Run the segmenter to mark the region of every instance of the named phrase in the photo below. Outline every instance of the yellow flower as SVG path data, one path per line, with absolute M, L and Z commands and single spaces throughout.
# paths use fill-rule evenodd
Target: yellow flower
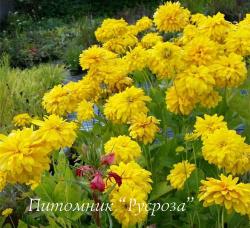
M 148 65 L 150 70 L 155 74 L 156 74 L 157 78 L 161 79 L 168 78 L 174 78 L 175 74 L 182 69 L 183 65 L 183 62 L 181 58 L 182 56 L 182 52 L 181 48 L 170 42 L 158 42 L 153 48 L 153 49 L 150 53 L 148 60 Z
M 108 18 L 103 21 L 101 27 L 100 27 L 95 31 L 95 35 L 97 40 L 103 43 L 106 42 L 111 39 L 114 38 L 124 35 L 128 30 L 128 26 L 127 22 L 123 19 L 118 19 L 120 20 L 114 19 L 112 19 Z
M 145 30 L 150 29 L 152 27 L 153 23 L 151 19 L 145 16 L 141 18 L 142 19 L 137 20 L 136 25 L 135 25 L 137 29 L 137 31 L 141 32 Z
M 142 37 L 140 44 L 141 44 L 143 48 L 148 49 L 153 47 L 154 46 L 158 43 L 163 41 L 163 37 L 161 36 L 157 33 L 150 33 L 146 34 L 146 35 Z
M 119 188 L 119 191 L 115 192 L 112 193 L 112 198 L 110 199 L 112 210 L 112 215 L 117 219 L 120 224 L 122 224 L 122 227 L 127 227 L 142 223 L 146 220 L 148 212 L 147 209 L 147 204 L 144 198 L 144 193 L 141 189 L 130 187 L 132 186 L 125 185 L 121 184 L 123 185 Z M 140 210 L 139 208 L 140 205 Z
M 151 100 L 151 98 L 145 95 L 143 90 L 139 88 L 133 86 L 129 88 L 128 88 L 124 91 L 116 94 L 110 97 L 109 98 L 107 102 L 104 106 L 104 113 L 107 118 L 116 123 L 126 123 L 130 121 L 133 117 L 139 113 L 145 113 L 145 115 L 148 111 L 148 108 L 146 106 L 146 102 L 152 101 Z
M 99 65 L 103 65 L 108 63 L 109 61 L 114 59 L 115 57 L 116 59 L 116 54 L 96 45 L 94 45 L 92 46 L 86 50 L 83 51 L 80 55 L 80 65 L 84 71 L 86 69 L 95 68 L 99 66 Z
M 205 107 L 206 108 L 213 108 L 217 106 L 218 104 L 222 99 L 222 98 L 217 91 L 214 90 L 210 92 L 210 93 L 202 95 L 199 99 L 200 101 L 201 106 Z
M 159 119 L 158 121 L 154 116 L 146 116 L 145 114 L 141 114 L 136 116 L 132 119 L 131 124 L 129 128 L 130 136 L 135 139 L 144 143 L 145 144 L 152 143 L 155 138 L 156 133 L 159 131 L 159 126 L 158 128 L 159 123 Z
M 182 30 L 189 22 L 190 12 L 182 7 L 181 7 L 179 2 L 171 3 L 173 2 L 166 2 L 165 4 L 160 6 L 156 11 L 154 15 L 154 22 L 156 26 L 159 31 L 170 32 L 174 32 Z
M 167 109 L 171 112 L 175 113 L 176 114 L 180 114 L 187 115 L 191 113 L 194 108 L 197 101 L 189 98 L 186 94 L 182 94 L 180 95 L 178 94 L 176 89 L 175 86 L 169 87 L 166 93 L 166 101 Z
M 209 16 L 203 19 L 202 18 L 198 24 L 198 26 L 199 30 L 205 35 L 206 35 L 212 40 L 221 43 L 223 43 L 227 35 L 231 28 L 231 23 L 225 20 L 224 18 L 224 14 L 221 14 L 219 11 L 217 14 L 213 16 L 214 17 Z
M 233 178 L 231 174 L 228 177 L 221 174 L 219 180 L 212 178 L 207 178 L 207 180 L 201 180 L 200 192 L 198 196 L 199 201 L 204 201 L 203 204 L 204 208 L 215 204 L 223 206 L 230 212 L 235 211 L 243 215 L 249 213 L 250 201 L 250 184 L 238 183 L 239 178 L 237 177 Z
M 212 74 L 210 72 L 208 68 L 204 66 L 200 66 L 198 67 L 194 65 L 191 65 L 185 70 L 181 73 L 177 74 L 177 76 L 174 82 L 174 85 L 179 94 L 184 94 L 194 99 L 199 97 L 203 95 L 209 94 L 213 89 L 214 84 L 215 86 L 215 81 Z
M 42 104 L 46 111 L 51 114 L 64 115 L 71 112 L 75 109 L 75 103 L 72 99 L 70 95 L 70 92 L 61 85 L 58 85 L 56 86 L 44 95 L 43 99 Z
M 125 61 L 127 61 L 129 68 L 129 72 L 132 72 L 136 70 L 140 71 L 144 69 L 142 68 L 145 68 L 147 63 L 147 53 L 145 49 L 139 46 L 137 46 L 129 52 L 128 51 L 125 57 L 124 56 Z
M 3 211 L 2 212 L 2 216 L 7 217 L 13 213 L 13 209 L 12 208 L 8 208 Z
M 243 57 L 234 53 L 230 53 L 229 56 L 222 56 L 211 66 L 212 68 L 214 77 L 216 81 L 216 85 L 221 88 L 228 87 L 237 87 L 241 84 L 243 83 L 247 76 L 247 70 L 245 62 L 243 61 Z
M 119 175 L 122 179 L 122 184 L 120 187 L 116 186 L 114 190 L 111 193 L 111 198 L 113 197 L 113 193 L 119 191 L 119 188 L 124 185 L 129 186 L 132 188 L 136 188 L 141 190 L 141 194 L 143 194 L 143 199 L 146 200 L 148 195 L 152 189 L 151 184 L 152 183 L 151 176 L 151 172 L 148 171 L 142 168 L 140 165 L 133 161 L 130 162 L 126 164 L 122 162 L 119 163 L 119 165 L 111 165 L 109 170 L 107 171 L 109 172 L 113 172 Z M 113 186 L 115 182 L 114 183 L 112 179 L 111 180 L 107 180 L 107 184 L 108 188 Z
M 198 36 L 193 39 L 188 43 L 184 46 L 184 57 L 187 63 L 188 64 L 203 65 L 207 65 L 212 63 L 216 58 L 218 49 L 215 42 L 211 41 L 210 39 L 205 36 Z
M 40 138 L 36 131 L 28 128 L 23 129 L 15 131 L 9 134 L 0 144 L 0 172 L 7 174 L 7 181 L 11 183 L 27 183 L 31 180 L 35 180 L 39 181 L 43 171 L 48 170 L 50 161 L 48 155 L 51 150 L 44 141 L 44 140 Z
M 102 71 L 104 79 L 103 83 L 105 83 L 107 87 L 108 91 L 108 92 L 113 93 L 120 92 L 129 87 L 132 85 L 133 81 L 128 75 L 129 73 L 128 65 L 126 61 L 123 59 L 118 59 L 115 61 L 113 61 L 113 63 L 102 67 L 100 70 Z
M 239 135 L 233 130 L 229 130 L 224 127 L 217 130 L 215 130 L 213 134 L 209 134 L 208 137 L 203 139 L 203 143 L 202 152 L 204 159 L 207 160 L 210 164 L 214 164 L 220 168 L 224 168 L 226 172 L 234 174 L 243 174 L 250 171 L 250 146 L 244 143 L 245 138 L 243 138 Z
M 186 160 L 179 163 L 175 164 L 174 163 L 174 167 L 171 171 L 170 169 L 170 173 L 167 177 L 167 180 L 170 181 L 171 186 L 176 189 L 179 190 L 183 188 L 186 180 L 190 177 L 191 174 L 196 168 L 195 164 L 191 164 Z
M 7 182 L 6 177 L 7 179 L 7 174 L 4 172 L 0 171 L 0 193 L 5 187 Z
M 106 155 L 107 154 L 112 153 L 114 153 L 115 157 L 115 163 L 117 164 L 121 162 L 127 163 L 138 158 L 141 154 L 141 149 L 137 142 L 134 141 L 129 138 L 131 137 L 125 136 L 119 136 L 117 137 L 111 137 L 111 139 L 107 142 L 106 142 L 104 146 Z
M 67 122 L 62 118 L 53 114 L 44 118 L 44 121 L 36 120 L 33 121 L 34 124 L 39 126 L 39 130 L 37 131 L 40 137 L 47 142 L 49 146 L 54 149 L 58 149 L 64 147 L 71 147 L 74 142 L 76 138 L 76 134 L 77 126 L 74 122 Z
M 203 14 L 199 13 L 195 13 L 197 14 L 193 14 L 191 17 L 191 22 L 194 24 L 198 25 L 205 20 L 206 20 L 207 17 Z
M 118 38 L 113 38 L 109 40 L 103 44 L 103 47 L 110 51 L 114 52 L 118 54 L 124 54 L 129 50 L 135 47 L 138 42 L 138 40 L 136 36 L 130 32 L 128 32 L 122 36 L 116 37 Z
M 195 133 L 198 137 L 201 136 L 203 140 L 204 139 L 208 137 L 209 135 L 214 133 L 216 129 L 227 129 L 227 124 L 228 123 L 224 122 L 224 118 L 223 116 L 219 116 L 216 114 L 215 114 L 212 116 L 206 114 L 205 113 L 204 118 L 200 117 L 196 117 L 196 122 L 194 126 L 194 135 Z
M 24 127 L 30 125 L 32 119 L 28 113 L 21 113 L 23 114 L 19 114 L 15 116 L 14 115 L 13 121 L 14 125 L 18 127 Z
M 82 100 L 84 101 L 80 102 L 76 110 L 77 114 L 77 119 L 80 121 L 84 121 L 93 119 L 94 115 L 93 103 L 87 102 L 86 100 Z
M 226 49 L 229 53 L 232 52 L 233 52 L 239 55 L 246 56 L 250 55 L 250 29 L 245 27 L 246 26 L 237 26 L 236 28 L 229 32 L 227 37 L 225 41 L 226 41 L 225 44 Z

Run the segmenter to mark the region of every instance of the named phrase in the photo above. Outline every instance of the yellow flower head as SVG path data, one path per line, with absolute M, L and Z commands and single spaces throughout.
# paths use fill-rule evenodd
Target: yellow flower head
M 113 193 L 119 191 L 119 188 L 124 185 L 129 186 L 132 188 L 136 188 L 141 190 L 141 194 L 143 194 L 143 199 L 146 200 L 148 195 L 152 189 L 151 184 L 152 183 L 151 176 L 151 172 L 148 171 L 142 168 L 140 165 L 133 161 L 130 162 L 126 164 L 122 162 L 119 163 L 119 165 L 111 165 L 109 170 L 107 171 L 109 172 L 113 172 L 121 176 L 122 180 L 122 184 L 120 187 L 116 186 L 114 190 L 111 193 L 111 198 L 113 197 Z M 110 187 L 114 185 L 114 183 L 112 179 L 111 180 L 107 180 L 107 186 Z
M 151 28 L 153 24 L 152 20 L 149 18 L 145 16 L 141 18 L 142 19 L 137 20 L 136 25 L 135 25 L 137 29 L 137 31 L 141 32 Z
M 58 149 L 64 147 L 71 147 L 74 142 L 76 138 L 76 133 L 77 125 L 73 122 L 67 122 L 62 118 L 53 114 L 44 118 L 44 121 L 36 120 L 33 121 L 34 124 L 39 126 L 39 130 L 37 131 L 41 138 L 47 142 L 49 146 L 54 149 Z
M 236 26 L 236 28 L 229 32 L 227 38 L 224 40 L 226 41 L 225 44 L 226 49 L 229 53 L 232 52 L 233 52 L 239 55 L 246 56 L 250 55 L 250 29 L 245 27 L 246 26 Z
M 83 70 L 87 69 L 99 67 L 97 66 L 101 65 L 106 64 L 111 60 L 115 59 L 116 58 L 116 54 L 96 45 L 94 45 L 92 46 L 86 50 L 83 51 L 81 55 L 80 53 L 80 64 Z
M 190 12 L 182 7 L 181 6 L 179 2 L 171 3 L 173 2 L 166 2 L 165 4 L 160 6 L 156 11 L 154 15 L 154 22 L 156 26 L 159 31 L 170 32 L 174 32 L 182 30 L 189 22 Z
M 243 83 L 247 76 L 247 70 L 245 62 L 243 61 L 243 57 L 234 53 L 230 53 L 229 56 L 221 56 L 212 66 L 213 74 L 216 81 L 216 85 L 223 88 L 226 87 L 237 87 L 241 84 Z
M 193 14 L 191 17 L 191 22 L 194 24 L 198 25 L 202 22 L 208 18 L 203 14 L 199 13 L 195 13 L 197 14 Z
M 129 52 L 127 52 L 126 56 L 124 58 L 127 63 L 129 67 L 129 72 L 132 72 L 136 70 L 140 71 L 144 69 L 142 68 L 145 68 L 147 63 L 147 53 L 145 49 L 140 46 L 137 46 Z
M 44 140 L 40 138 L 37 132 L 28 128 L 23 129 L 15 131 L 9 134 L 0 144 L 0 172 L 7 174 L 7 181 L 11 183 L 27 183 L 31 180 L 40 180 L 40 177 L 44 170 L 48 170 L 50 161 L 48 155 L 51 150 L 44 141 Z
M 205 35 L 206 35 L 212 40 L 221 43 L 223 43 L 227 35 L 231 28 L 231 23 L 225 20 L 224 18 L 224 14 L 218 13 L 212 17 L 209 16 L 204 19 L 202 19 L 198 25 L 199 30 Z
M 208 38 L 205 36 L 198 36 L 185 45 L 184 50 L 184 57 L 188 65 L 189 64 L 202 65 L 206 65 L 211 64 L 214 60 L 216 58 L 218 49 L 216 43 L 212 41 Z
M 197 101 L 193 99 L 191 99 L 185 94 L 178 94 L 176 89 L 175 86 L 169 87 L 166 93 L 166 101 L 167 109 L 171 112 L 175 113 L 176 114 L 180 114 L 187 115 L 191 113 L 194 108 Z
M 110 200 L 110 201 L 112 205 L 112 214 L 118 221 L 123 227 L 127 227 L 135 225 L 138 223 L 142 223 L 146 220 L 148 212 L 147 209 L 147 204 L 144 198 L 144 193 L 142 190 L 138 188 L 134 188 L 128 185 L 122 185 L 119 189 L 119 191 L 114 191 Z M 140 204 L 140 208 L 139 210 L 139 206 Z
M 159 120 L 158 120 L 153 116 L 146 116 L 145 114 L 141 114 L 136 116 L 132 119 L 131 124 L 129 128 L 129 133 L 131 137 L 146 144 L 152 143 L 155 138 L 156 134 L 159 130 L 158 124 L 159 126 Z
M 249 213 L 250 201 L 250 184 L 238 183 L 239 178 L 237 177 L 233 178 L 232 175 L 226 176 L 225 177 L 222 173 L 219 180 L 212 178 L 207 178 L 207 180 L 201 180 L 200 192 L 198 196 L 199 201 L 203 201 L 203 207 L 207 207 L 215 204 L 223 206 L 230 212 L 235 211 L 243 215 Z
M 167 180 L 170 181 L 171 186 L 176 189 L 179 190 L 183 188 L 186 180 L 190 177 L 191 174 L 196 168 L 195 164 L 191 164 L 186 160 L 179 163 L 175 164 L 174 163 L 174 167 L 171 171 L 170 169 L 170 173 L 167 177 Z
M 229 130 L 224 127 L 217 130 L 212 134 L 209 134 L 208 137 L 203 139 L 203 143 L 202 152 L 204 159 L 208 161 L 210 164 L 214 164 L 220 168 L 224 168 L 226 172 L 234 174 L 243 174 L 250 171 L 250 146 L 244 143 L 244 139 L 233 130 Z
M 181 73 L 177 74 L 174 84 L 178 92 L 178 94 L 185 94 L 190 97 L 195 98 L 208 94 L 212 91 L 215 84 L 215 81 L 213 77 L 208 68 L 204 66 L 200 66 L 198 67 L 194 65 L 191 65 L 185 70 Z
M 153 47 L 154 46 L 158 43 L 163 41 L 163 37 L 161 36 L 157 33 L 150 33 L 146 34 L 146 35 L 142 37 L 140 44 L 141 44 L 143 48 L 148 49 Z
M 15 116 L 14 115 L 13 121 L 14 125 L 18 127 L 24 127 L 30 125 L 32 119 L 28 113 L 21 113 L 23 114 L 19 114 Z
M 126 136 L 119 136 L 117 137 L 111 137 L 111 139 L 107 142 L 106 142 L 104 146 L 106 155 L 107 154 L 112 153 L 114 153 L 115 157 L 115 163 L 117 164 L 121 162 L 127 163 L 131 161 L 136 160 L 141 154 L 141 149 L 137 142 L 133 141 L 130 137 Z
M 128 88 L 124 91 L 116 94 L 110 97 L 104 107 L 104 113 L 107 118 L 114 122 L 119 123 L 126 123 L 130 121 L 134 116 L 141 113 L 145 113 L 145 115 L 148 111 L 148 108 L 146 106 L 146 102 L 152 101 L 151 100 L 151 98 L 145 95 L 143 90 L 139 88 L 133 86 L 129 88 Z
M 213 108 L 217 106 L 218 104 L 222 99 L 222 98 L 217 91 L 214 90 L 210 92 L 210 93 L 202 95 L 199 99 L 200 99 L 200 103 L 202 107 L 209 108 Z
M 75 102 L 72 102 L 72 97 L 70 96 L 70 92 L 61 85 L 58 85 L 56 86 L 44 95 L 43 99 L 42 104 L 46 111 L 51 114 L 62 115 L 64 115 L 71 112 L 75 109 Z
M 224 117 L 222 116 L 217 116 L 217 114 L 215 114 L 212 116 L 206 114 L 205 113 L 204 118 L 200 117 L 196 117 L 196 122 L 194 126 L 194 135 L 195 133 L 198 137 L 201 136 L 203 140 L 204 139 L 215 132 L 215 130 L 220 129 L 227 129 L 227 124 L 224 120 Z
M 108 50 L 118 54 L 124 54 L 129 50 L 135 47 L 138 42 L 138 40 L 136 36 L 130 32 L 128 32 L 122 36 L 116 37 L 118 38 L 113 38 L 109 40 L 103 44 L 103 47 Z
M 124 35 L 128 30 L 128 26 L 127 22 L 123 19 L 118 19 L 120 20 L 115 19 L 111 19 L 109 18 L 103 21 L 101 27 L 100 27 L 95 31 L 95 35 L 97 40 L 103 43 L 106 42 L 111 39 L 114 38 Z
M 179 72 L 183 67 L 182 55 L 182 51 L 181 48 L 174 44 L 170 42 L 158 42 L 153 48 L 153 50 L 147 50 L 151 52 L 150 53 L 148 59 L 148 66 L 151 71 L 156 75 L 158 79 L 170 78 L 174 78 L 177 72 Z
M 77 114 L 77 119 L 80 121 L 84 121 L 93 119 L 94 115 L 93 103 L 87 102 L 86 100 L 82 100 L 84 101 L 80 102 L 76 110 Z
M 3 211 L 2 212 L 2 216 L 7 217 L 13 213 L 13 209 L 12 208 L 8 208 Z

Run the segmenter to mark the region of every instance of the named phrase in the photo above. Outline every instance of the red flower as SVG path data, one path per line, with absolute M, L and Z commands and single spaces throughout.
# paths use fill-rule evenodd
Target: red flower
M 122 182 L 122 177 L 117 174 L 118 173 L 113 172 L 109 172 L 108 175 L 108 179 L 112 182 L 111 178 L 114 178 L 116 183 L 117 183 L 119 187 L 121 186 Z
M 88 165 L 83 165 L 85 166 L 81 166 L 76 169 L 76 175 L 80 177 L 84 176 L 85 174 L 93 170 L 93 168 L 92 167 Z
M 110 165 L 114 162 L 115 156 L 115 154 L 114 153 L 110 153 L 101 157 L 101 164 L 104 165 Z
M 101 192 L 103 192 L 105 189 L 105 184 L 103 180 L 102 176 L 100 172 L 98 172 L 94 174 L 94 178 L 93 179 L 90 183 L 90 188 L 93 190 L 97 190 Z

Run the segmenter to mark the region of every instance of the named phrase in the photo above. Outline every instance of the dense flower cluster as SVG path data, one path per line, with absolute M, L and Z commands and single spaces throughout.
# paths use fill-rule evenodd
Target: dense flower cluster
M 231 175 L 244 175 L 250 171 L 250 146 L 245 142 L 245 138 L 230 129 L 231 123 L 226 123 L 218 108 L 218 114 L 197 117 L 193 132 L 189 133 L 190 124 L 186 125 L 186 118 L 180 115 L 203 113 L 210 108 L 214 108 L 223 100 L 221 108 L 228 105 L 225 96 L 228 90 L 240 86 L 247 78 L 246 58 L 250 55 L 250 15 L 238 23 L 228 22 L 220 12 L 211 17 L 200 14 L 192 14 L 178 3 L 166 2 L 157 9 L 152 19 L 148 17 L 143 17 L 130 26 L 124 19 L 105 19 L 94 33 L 99 44 L 91 46 L 80 54 L 79 63 L 85 74 L 81 80 L 63 85 L 57 85 L 44 95 L 42 105 L 48 114 L 42 119 L 33 119 L 26 113 L 15 116 L 12 123 L 20 129 L 5 135 L 0 135 L 0 192 L 9 184 L 25 184 L 35 188 L 39 183 L 44 172 L 49 170 L 52 153 L 65 147 L 73 147 L 77 150 L 75 164 L 78 178 L 85 177 L 89 184 L 88 187 L 95 203 L 107 198 L 112 204 L 112 215 L 124 227 L 139 225 L 146 221 L 148 214 L 147 203 L 152 187 L 152 182 L 163 181 L 153 172 L 158 170 L 158 161 L 161 168 L 168 170 L 168 177 L 163 179 L 165 185 L 170 183 L 173 194 L 186 189 L 186 181 L 196 176 L 198 181 L 200 173 L 207 174 L 201 165 L 205 163 L 220 174 L 220 180 L 211 177 L 201 181 L 198 199 L 204 202 L 204 207 L 216 204 L 223 206 L 229 211 L 233 210 L 243 215 L 250 214 L 249 184 L 241 183 Z M 82 130 L 82 121 L 89 121 L 94 124 L 92 132 L 77 133 L 78 129 Z M 134 200 L 143 207 L 130 207 L 131 200 Z M 175 157 L 160 157 L 165 151 Z M 66 120 L 69 114 L 76 116 L 75 120 Z M 98 226 L 98 213 L 93 216 Z M 174 140 L 167 134 L 173 131 Z M 158 195 L 158 188 L 152 195 Z M 195 115 L 190 115 L 190 122 Z M 228 178 L 221 172 L 229 174 Z M 85 181 L 79 182 L 85 186 Z
M 142 223 L 146 218 L 148 213 L 147 208 L 147 204 L 146 202 L 148 195 L 152 189 L 151 184 L 151 173 L 141 167 L 133 161 L 126 164 L 122 162 L 117 165 L 112 165 L 108 171 L 118 174 L 122 178 L 122 182 L 121 186 L 115 186 L 111 193 L 109 197 L 112 204 L 112 214 L 124 227 L 134 225 L 137 223 Z M 139 207 L 130 207 L 131 200 L 136 200 L 136 202 L 143 206 L 139 210 Z M 108 181 L 108 186 L 114 186 L 112 179 Z

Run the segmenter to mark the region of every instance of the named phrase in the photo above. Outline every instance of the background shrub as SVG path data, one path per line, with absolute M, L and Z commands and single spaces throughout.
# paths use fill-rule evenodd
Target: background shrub
M 40 117 L 44 114 L 44 110 L 42 109 L 41 102 L 43 96 L 45 92 L 52 88 L 57 84 L 61 83 L 65 76 L 65 71 L 63 66 L 55 65 L 41 65 L 38 67 L 34 67 L 30 69 L 23 70 L 10 68 L 8 58 L 7 56 L 3 56 L 0 63 L 0 132 L 7 132 L 13 127 L 11 123 L 12 119 L 15 115 L 20 113 L 27 112 L 34 116 Z

